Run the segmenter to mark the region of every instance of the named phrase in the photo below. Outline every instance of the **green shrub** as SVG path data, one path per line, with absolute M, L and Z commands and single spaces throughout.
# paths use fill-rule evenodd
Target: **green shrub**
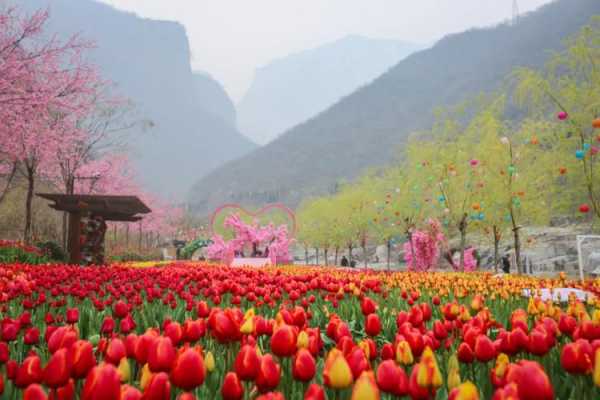
M 53 241 L 47 241 L 45 242 L 41 242 L 36 244 L 37 247 L 53 261 L 60 262 L 66 262 L 68 258 L 67 254 L 65 252 L 61 246 L 57 243 Z

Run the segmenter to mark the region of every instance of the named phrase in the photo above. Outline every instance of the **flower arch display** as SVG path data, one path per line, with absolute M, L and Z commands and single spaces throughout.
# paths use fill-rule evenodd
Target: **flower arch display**
M 207 247 L 208 257 L 231 265 L 236 258 L 240 259 L 251 258 L 268 259 L 272 265 L 291 262 L 289 250 L 296 228 L 295 216 L 292 210 L 280 204 L 269 205 L 253 213 L 236 204 L 227 204 L 217 209 L 211 218 L 212 244 Z

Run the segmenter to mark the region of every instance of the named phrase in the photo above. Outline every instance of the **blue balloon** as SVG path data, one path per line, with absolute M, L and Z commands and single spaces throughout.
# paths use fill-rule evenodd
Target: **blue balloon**
M 444 202 L 445 200 L 445 196 L 441 195 L 438 197 L 439 202 Z
M 590 144 L 588 143 L 584 143 L 583 148 L 583 149 L 587 151 L 588 150 L 590 149 Z
M 480 215 L 478 216 L 479 220 L 483 221 L 485 218 L 485 216 L 483 212 L 478 214 Z
M 584 159 L 585 155 L 585 152 L 582 150 L 577 150 L 575 154 L 577 159 L 581 160 Z

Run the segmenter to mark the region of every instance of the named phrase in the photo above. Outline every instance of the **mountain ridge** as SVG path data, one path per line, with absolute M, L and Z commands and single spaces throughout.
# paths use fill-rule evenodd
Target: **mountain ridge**
M 516 66 L 541 67 L 552 51 L 562 48 L 563 40 L 578 31 L 594 14 L 600 14 L 600 2 L 593 0 L 559 0 L 521 17 L 516 24 L 502 24 L 489 28 L 478 28 L 447 36 L 430 48 L 410 55 L 370 84 L 360 88 L 315 117 L 289 130 L 271 143 L 217 169 L 200 180 L 190 194 L 189 203 L 198 214 L 206 213 L 223 202 L 235 201 L 247 206 L 257 206 L 269 201 L 283 202 L 294 207 L 304 198 L 334 191 L 341 181 L 353 179 L 367 168 L 385 165 L 398 155 L 398 150 L 411 132 L 429 128 L 433 120 L 433 112 L 437 107 L 456 104 L 478 93 L 498 89 Z

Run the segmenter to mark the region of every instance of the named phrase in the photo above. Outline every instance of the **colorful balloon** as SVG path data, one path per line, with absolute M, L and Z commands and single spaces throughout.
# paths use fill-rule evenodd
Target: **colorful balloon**
M 566 111 L 562 111 L 557 114 L 557 118 L 562 121 L 566 120 L 568 117 L 568 113 L 564 112 Z

